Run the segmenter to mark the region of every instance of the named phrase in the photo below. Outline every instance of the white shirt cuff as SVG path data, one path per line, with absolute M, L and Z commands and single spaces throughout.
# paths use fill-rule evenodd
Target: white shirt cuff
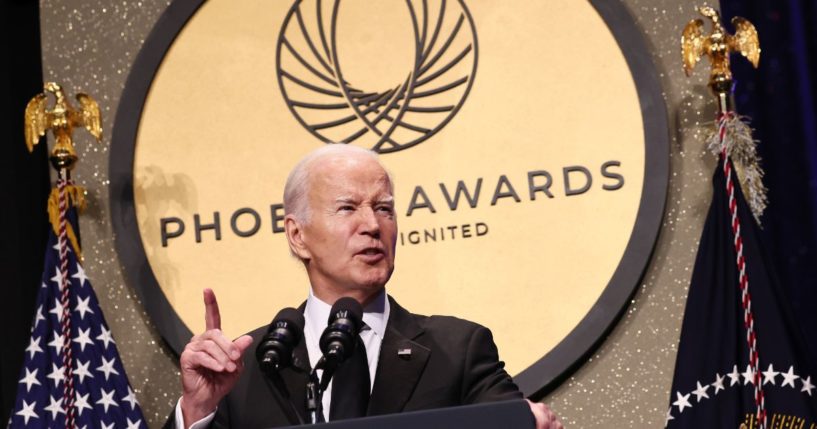
M 214 418 L 215 413 L 217 408 L 209 414 L 203 418 L 193 423 L 189 427 L 185 427 L 184 423 L 184 419 L 181 407 L 181 396 L 175 408 L 175 427 L 178 429 L 205 429 L 211 423 Z

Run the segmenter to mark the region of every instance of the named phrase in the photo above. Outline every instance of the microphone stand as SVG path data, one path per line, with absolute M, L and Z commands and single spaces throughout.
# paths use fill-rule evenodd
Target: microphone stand
M 307 410 L 310 417 L 311 424 L 315 424 L 318 423 L 318 417 L 322 412 L 322 393 L 318 387 L 318 380 L 315 369 L 310 374 L 309 380 L 306 386 L 306 398 Z
M 310 374 L 309 380 L 306 386 L 306 396 L 307 408 L 312 424 L 318 423 L 322 418 L 322 397 L 336 370 L 339 365 L 339 362 L 337 350 L 330 350 L 326 355 L 322 356 Z M 317 370 L 323 370 L 322 374 L 319 381 L 317 374 Z

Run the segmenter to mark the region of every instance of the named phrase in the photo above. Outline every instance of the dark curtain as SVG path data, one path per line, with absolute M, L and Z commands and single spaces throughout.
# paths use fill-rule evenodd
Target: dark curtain
M 45 140 L 30 154 L 26 148 L 24 137 L 24 111 L 27 101 L 43 89 L 42 80 L 39 19 L 39 2 L 35 0 L 3 0 L 0 4 L 4 35 L 2 45 L 2 76 L 3 92 L 0 102 L 2 106 L 0 118 L 0 186 L 2 193 L 0 208 L 0 337 L 3 343 L 0 358 L 0 424 L 5 425 L 14 402 L 25 347 L 29 344 L 29 334 L 43 263 L 48 224 L 46 209 L 48 193 L 50 188 Z
M 817 91 L 817 3 L 811 0 L 720 0 L 725 23 L 737 16 L 746 17 L 758 30 L 761 48 L 760 66 L 756 71 L 743 57 L 734 54 L 732 62 L 735 80 L 736 108 L 739 113 L 750 117 L 755 137 L 760 140 L 758 148 L 766 174 L 764 181 L 769 190 L 769 205 L 762 219 L 764 242 L 775 260 L 778 274 L 791 301 L 794 313 L 805 335 L 813 356 L 817 356 L 817 228 Z M 726 24 L 730 32 L 735 30 Z

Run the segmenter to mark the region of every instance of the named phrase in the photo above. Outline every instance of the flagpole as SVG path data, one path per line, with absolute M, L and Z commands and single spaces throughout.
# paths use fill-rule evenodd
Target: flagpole
M 65 414 L 65 429 L 74 429 L 76 425 L 75 389 L 73 376 L 74 362 L 71 333 L 72 325 L 70 300 L 71 296 L 68 265 L 69 261 L 68 253 L 70 244 L 77 258 L 77 264 L 82 260 L 78 237 L 67 220 L 67 212 L 72 205 L 80 211 L 84 208 L 84 190 L 73 185 L 71 178 L 71 172 L 78 160 L 73 141 L 74 126 L 85 127 L 100 142 L 102 133 L 100 110 L 98 104 L 88 94 L 79 93 L 76 97 L 80 104 L 78 109 L 73 107 L 68 101 L 62 86 L 54 82 L 49 82 L 44 85 L 44 92 L 33 97 L 26 106 L 25 115 L 25 134 L 27 147 L 31 152 L 47 131 L 51 131 L 55 139 L 55 144 L 49 159 L 57 174 L 56 188 L 52 190 L 49 200 L 49 218 L 57 238 L 59 257 L 59 288 L 61 311 L 59 318 L 62 339 L 63 389 L 62 408 Z M 47 109 L 48 100 L 47 91 L 54 95 L 55 103 L 53 108 Z
M 736 16 L 732 21 L 736 29 L 735 35 L 729 35 L 721 24 L 719 13 L 713 8 L 705 6 L 697 8 L 700 13 L 711 20 L 712 29 L 709 35 L 702 34 L 703 22 L 699 19 L 690 21 L 683 31 L 681 44 L 685 72 L 689 76 L 696 63 L 704 56 L 710 60 L 711 68 L 708 86 L 716 99 L 717 107 L 716 123 L 718 132 L 711 138 L 710 147 L 719 153 L 724 174 L 738 274 L 738 283 L 741 294 L 741 302 L 744 312 L 744 325 L 754 388 L 755 416 L 759 429 L 766 429 L 765 397 L 762 385 L 757 338 L 754 328 L 754 317 L 741 233 L 741 223 L 737 211 L 737 202 L 733 177 L 733 164 L 730 156 L 735 146 L 741 145 L 739 149 L 750 156 L 744 156 L 743 175 L 743 187 L 749 191 L 751 207 L 758 222 L 765 203 L 765 190 L 759 182 L 762 172 L 758 164 L 750 128 L 741 120 L 734 108 L 733 81 L 730 66 L 730 53 L 740 53 L 750 61 L 754 67 L 758 66 L 760 51 L 758 35 L 754 26 L 747 20 Z M 747 424 L 740 424 L 741 429 L 747 428 Z

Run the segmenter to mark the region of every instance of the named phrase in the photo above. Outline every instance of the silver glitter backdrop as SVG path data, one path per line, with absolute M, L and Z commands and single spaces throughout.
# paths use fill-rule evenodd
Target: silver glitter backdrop
M 647 39 L 663 86 L 671 128 L 671 164 L 668 201 L 654 257 L 633 300 L 617 327 L 587 362 L 546 400 L 569 428 L 642 428 L 663 427 L 685 300 L 698 243 L 711 192 L 709 179 L 715 165 L 703 145 L 703 127 L 711 120 L 714 109 L 705 86 L 706 74 L 702 68 L 690 79 L 683 75 L 678 44 L 683 25 L 696 15 L 693 2 L 685 0 L 623 0 Z M 92 94 L 101 105 L 105 135 L 102 145 L 96 145 L 88 135 L 78 132 L 77 150 L 81 160 L 75 172 L 76 181 L 88 190 L 89 209 L 81 221 L 87 271 L 112 330 L 129 377 L 151 427 L 160 427 L 179 395 L 177 362 L 148 318 L 134 290 L 125 283 L 123 271 L 115 253 L 108 201 L 108 152 L 112 122 L 129 69 L 144 40 L 169 2 L 165 0 L 119 0 L 111 2 L 94 0 L 50 0 L 41 2 L 42 47 L 44 79 L 62 82 L 71 94 L 79 90 Z

